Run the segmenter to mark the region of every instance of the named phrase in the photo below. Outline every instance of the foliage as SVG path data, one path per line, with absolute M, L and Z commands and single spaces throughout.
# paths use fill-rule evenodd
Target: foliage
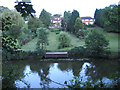
M 7 35 L 12 36 L 10 37 L 18 38 L 20 36 L 21 32 L 20 27 L 15 24 L 13 24 L 9 27 L 9 31 Z
M 56 32 L 54 33 L 59 34 L 61 30 L 62 31 L 63 30 L 58 28 L 54 28 L 50 30 L 52 31 L 50 32 Z
M 37 17 L 32 18 L 31 16 L 28 21 L 28 29 L 30 29 L 33 33 L 37 34 L 36 33 L 37 28 L 39 28 L 44 25 L 42 23 Z
M 83 30 L 79 30 L 76 35 L 78 38 L 83 39 L 86 37 L 84 36 L 88 36 L 87 35 L 90 31 L 91 30 L 87 30 L 81 29 Z
M 23 26 L 24 20 L 23 19 L 17 11 L 13 10 L 5 9 L 2 14 L 2 27 L 3 35 L 8 36 L 10 36 L 14 38 L 18 38 L 21 32 L 20 28 Z
M 75 33 L 75 28 L 74 27 L 76 19 L 79 17 L 79 12 L 77 10 L 73 10 L 73 11 L 68 24 L 68 31 L 72 33 Z
M 8 29 L 10 25 L 15 24 L 21 28 L 23 26 L 24 22 L 23 18 L 21 17 L 20 13 L 19 13 L 15 10 L 13 10 L 5 9 L 2 14 L 2 24 L 3 30 L 8 30 Z M 7 27 L 8 27 L 8 28 L 4 28 Z M 6 25 L 7 25 L 7 26 L 6 27 Z
M 66 10 L 64 13 L 64 17 L 62 19 L 61 23 L 62 25 L 61 26 L 65 29 L 63 30 L 67 31 L 68 25 L 68 23 L 72 14 L 71 15 L 70 11 L 67 12 Z
M 33 17 L 33 14 L 31 13 L 35 13 L 35 10 L 33 9 L 31 4 L 27 4 L 24 2 L 18 2 L 18 5 L 13 6 L 15 7 L 17 11 L 21 13 L 23 17 L 26 17 L 30 15 Z
M 58 48 L 60 49 L 61 48 L 69 47 L 71 42 L 71 40 L 69 36 L 66 32 L 60 32 L 60 34 L 58 36 L 58 40 L 60 43 Z
M 89 56 L 97 58 L 102 57 L 108 56 L 108 49 L 109 41 L 107 40 L 106 39 L 102 33 L 96 30 L 92 30 L 85 39 L 85 42 L 86 50 Z
M 45 53 L 45 50 L 43 49 L 37 48 L 33 53 L 32 51 L 32 56 L 34 56 L 36 58 L 40 58 L 40 59 L 44 57 Z
M 75 34 L 77 34 L 79 30 L 83 29 L 83 26 L 82 21 L 80 17 L 78 17 L 75 22 L 74 29 L 75 27 L 75 32 L 74 30 Z
M 50 24 L 50 13 L 43 9 L 41 12 L 40 16 L 39 17 L 39 18 L 45 26 L 46 27 L 48 28 Z
M 120 5 L 111 5 L 108 7 L 103 8 L 105 9 L 96 9 L 94 17 L 95 19 L 95 24 L 99 26 L 104 28 L 106 30 L 104 31 L 113 32 L 120 32 L 119 30 L 120 22 L 119 24 L 120 20 L 119 17 L 120 19 L 120 15 L 118 14 L 120 11 L 120 9 L 118 9 L 120 6 Z
M 38 30 L 36 31 L 38 40 L 37 43 L 37 49 L 45 49 L 46 45 L 48 44 L 48 40 L 47 35 L 48 34 L 47 31 L 49 29 L 41 27 L 36 29 Z
M 60 14 L 55 14 L 52 16 L 56 16 L 60 17 L 62 15 Z
M 23 80 L 21 79 L 23 78 L 27 75 L 23 75 L 23 73 L 21 73 L 20 68 L 22 67 L 17 64 L 18 65 L 12 65 L 9 63 L 10 64 L 6 63 L 3 63 L 2 65 L 2 69 L 4 72 L 2 74 L 2 89 L 14 89 L 12 88 L 17 89 L 16 84 L 15 86 L 15 81 L 18 80 L 19 80 L 26 85 L 27 85 L 27 88 L 29 88 L 29 85 Z M 19 71 L 18 72 L 18 70 L 19 70 Z
M 92 88 L 96 89 L 103 88 L 112 88 L 119 89 L 120 88 L 119 84 L 120 84 L 119 80 L 117 80 L 117 83 L 112 85 L 112 87 L 110 86 L 108 86 L 104 83 L 103 82 L 101 79 L 100 82 L 96 83 L 95 82 L 90 80 L 91 79 L 87 79 L 87 81 L 83 82 L 83 77 L 77 76 L 75 77 L 71 80 L 68 81 L 70 82 L 65 81 L 64 84 L 66 84 L 67 87 L 71 89 L 77 88 L 75 89 L 79 88 L 80 90 L 80 88 L 84 90 L 84 88 Z M 118 77 L 118 76 L 117 75 L 117 77 Z
M 69 52 L 69 56 L 73 58 L 73 57 L 77 58 L 78 57 L 84 57 L 85 55 L 85 51 L 86 49 L 84 47 L 80 46 L 78 47 L 76 47 L 70 50 Z

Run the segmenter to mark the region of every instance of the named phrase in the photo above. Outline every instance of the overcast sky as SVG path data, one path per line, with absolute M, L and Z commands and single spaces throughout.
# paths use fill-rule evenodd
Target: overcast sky
M 44 8 L 44 9 L 52 14 L 62 14 L 63 16 L 64 11 L 71 11 L 72 13 L 73 9 L 74 9 L 78 11 L 79 11 L 80 15 L 80 17 L 85 16 L 89 16 L 94 17 L 94 13 L 97 7 L 98 9 L 103 8 L 112 4 L 112 5 L 114 4 L 118 4 L 118 3 L 120 0 L 31 0 L 31 1 L 33 5 L 33 7 L 36 11 L 36 15 L 39 16 L 42 9 Z M 0 0 L 0 6 L 4 6 L 9 8 L 10 9 L 14 9 L 15 3 L 13 3 L 17 0 Z

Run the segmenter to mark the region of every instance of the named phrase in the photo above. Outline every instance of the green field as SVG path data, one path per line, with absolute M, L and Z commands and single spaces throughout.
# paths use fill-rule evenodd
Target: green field
M 48 36 L 49 44 L 46 48 L 47 51 L 68 51 L 73 48 L 78 46 L 82 46 L 85 45 L 84 39 L 82 40 L 81 40 L 73 35 L 69 33 L 71 40 L 71 46 L 66 48 L 60 49 L 58 49 L 59 41 L 58 43 L 57 36 L 58 34 L 54 33 L 56 32 L 50 32 Z M 109 39 L 109 43 L 110 51 L 114 52 L 118 52 L 118 34 L 112 33 L 104 33 L 105 36 L 108 41 Z M 28 50 L 35 50 L 36 46 L 37 38 L 34 38 L 34 39 L 27 43 L 28 44 L 23 45 L 21 49 Z M 103 30 L 99 28 L 98 28 L 96 29 Z M 91 29 L 93 29 L 92 27 Z

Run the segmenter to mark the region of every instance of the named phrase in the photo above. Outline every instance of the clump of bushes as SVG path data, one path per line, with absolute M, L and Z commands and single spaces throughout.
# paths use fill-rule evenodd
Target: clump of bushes
M 109 41 L 107 40 L 106 39 L 103 34 L 103 33 L 97 30 L 92 30 L 85 39 L 85 45 L 87 54 L 91 57 L 97 58 L 104 57 L 108 57 L 109 55 L 110 54 L 108 44 L 109 46 Z
M 58 41 L 60 42 L 58 48 L 59 49 L 67 47 L 69 47 L 71 42 L 70 36 L 65 32 L 60 32 L 60 34 L 58 36 Z

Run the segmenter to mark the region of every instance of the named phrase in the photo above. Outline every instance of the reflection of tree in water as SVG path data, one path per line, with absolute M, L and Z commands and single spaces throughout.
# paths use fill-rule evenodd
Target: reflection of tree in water
M 58 67 L 61 71 L 65 71 L 72 70 L 74 76 L 78 76 L 81 70 L 81 68 L 84 62 L 68 62 L 66 63 L 58 63 Z
M 79 74 L 81 70 L 82 66 L 84 62 L 76 62 L 78 63 L 74 62 L 72 64 L 72 69 L 74 77 L 75 76 L 79 76 Z
M 101 60 L 96 60 L 91 63 L 91 67 L 88 67 L 86 73 L 86 75 L 91 76 L 92 80 L 96 81 L 100 79 L 101 81 L 103 77 L 110 77 L 115 73 L 117 72 L 119 65 L 118 67 L 118 62 L 117 61 L 113 61 Z
M 30 69 L 34 72 L 38 72 L 38 73 L 40 77 L 40 81 L 41 79 L 40 85 L 44 87 L 49 87 L 50 80 L 47 76 L 49 73 L 49 71 L 51 63 L 41 62 L 33 64 L 30 65 Z
M 15 88 L 16 86 L 15 85 L 15 81 L 18 80 L 22 80 L 20 79 L 24 77 L 24 72 L 23 72 L 25 68 L 24 64 L 22 64 L 19 62 L 14 63 L 10 62 L 6 63 L 3 63 L 2 68 L 2 70 L 5 72 L 2 72 L 2 76 L 3 78 L 2 83 L 2 87 L 5 88 Z
M 58 63 L 58 68 L 62 71 L 68 71 L 72 69 L 72 65 L 71 64 L 73 63 L 69 62 L 65 62 L 61 63 Z

